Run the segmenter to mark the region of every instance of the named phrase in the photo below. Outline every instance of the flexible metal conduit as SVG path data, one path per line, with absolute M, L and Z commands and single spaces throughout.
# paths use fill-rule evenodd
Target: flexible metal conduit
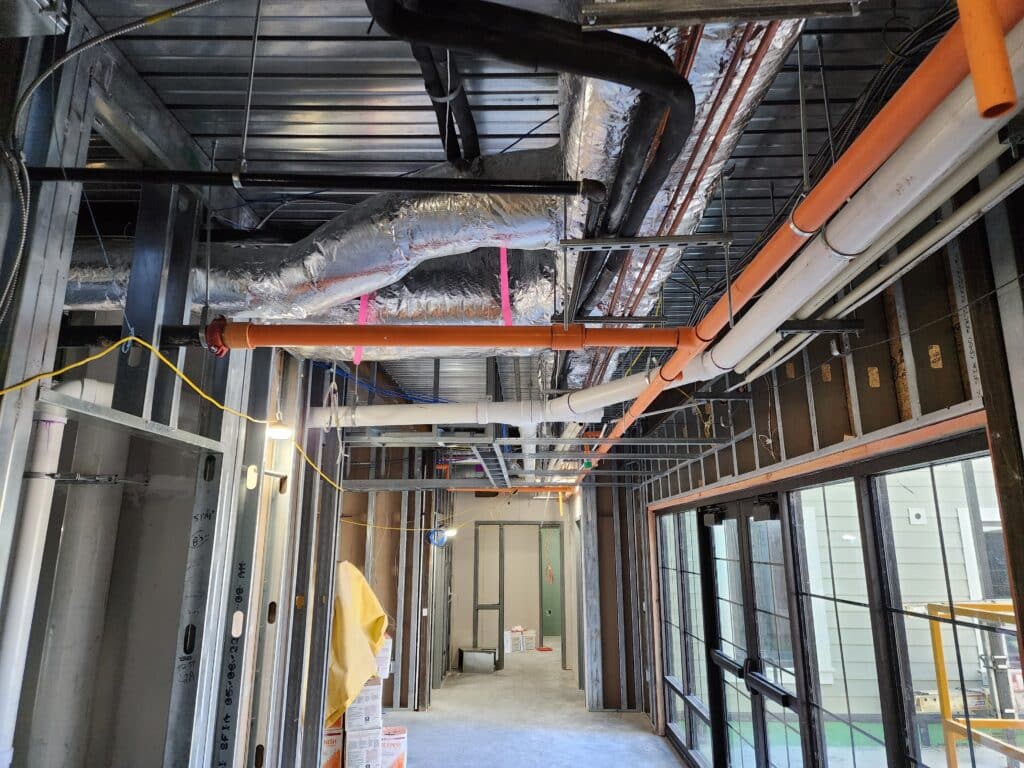
M 755 295 L 882 165 L 964 80 L 969 71 L 962 28 L 958 23 L 944 37 L 826 175 L 795 210 L 789 226 L 780 228 L 731 286 L 731 304 L 734 311 L 745 307 Z M 678 379 L 689 362 L 712 342 L 729 323 L 730 297 L 723 295 L 696 329 L 700 345 L 689 349 L 681 348 L 650 376 L 648 382 L 610 433 L 610 437 L 621 437 L 662 391 Z M 1024 15 L 1024 0 L 997 0 L 1002 28 L 1009 31 Z M 601 445 L 596 451 L 607 454 L 611 445 Z M 1008 44 L 1008 50 L 1017 52 L 1022 43 L 1017 41 L 1018 48 Z

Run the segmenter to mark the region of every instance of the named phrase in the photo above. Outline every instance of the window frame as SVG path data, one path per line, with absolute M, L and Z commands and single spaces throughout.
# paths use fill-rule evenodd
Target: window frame
M 706 765 L 692 750 L 692 712 L 699 712 L 711 729 L 715 765 L 728 765 L 721 671 L 712 659 L 718 649 L 715 574 L 712 562 L 710 529 L 701 524 L 705 515 L 715 513 L 722 503 L 747 499 L 773 497 L 779 505 L 783 526 L 784 568 L 787 578 L 791 617 L 801 617 L 800 637 L 810 639 L 802 655 L 804 671 L 795 710 L 801 714 L 801 728 L 812 747 L 813 763 L 805 749 L 805 764 L 819 764 L 824 758 L 823 725 L 806 704 L 819 702 L 813 622 L 808 596 L 800 596 L 796 587 L 806 575 L 806 549 L 795 514 L 800 505 L 790 496 L 803 489 L 844 481 L 853 482 L 866 579 L 873 652 L 877 668 L 896 672 L 879 675 L 878 681 L 886 755 L 888 764 L 920 764 L 919 742 L 914 732 L 914 703 L 905 683 L 911 679 L 905 652 L 905 633 L 900 616 L 889 609 L 900 594 L 889 524 L 889 511 L 878 481 L 884 474 L 955 461 L 966 461 L 989 454 L 983 432 L 973 432 L 956 438 L 772 483 L 704 500 L 698 506 L 686 505 L 657 511 L 656 522 L 664 515 L 677 515 L 677 574 L 683 574 L 682 521 L 684 514 L 698 514 L 699 541 L 707 665 L 708 707 L 701 712 L 699 698 L 688 702 L 685 682 L 671 688 L 684 697 L 688 714 L 685 737 L 667 727 L 667 736 L 689 765 Z M 680 578 L 680 623 L 685 625 L 685 578 Z M 681 627 L 683 657 L 691 656 Z M 657 589 L 661 590 L 664 571 L 659 567 Z M 665 678 L 656 684 L 671 686 Z

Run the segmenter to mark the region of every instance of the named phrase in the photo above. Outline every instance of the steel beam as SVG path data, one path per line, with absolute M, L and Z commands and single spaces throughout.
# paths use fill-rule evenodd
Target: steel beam
M 388 192 L 452 194 L 507 194 L 574 197 L 578 196 L 601 200 L 604 196 L 604 186 L 597 181 L 456 178 L 417 176 L 381 176 L 341 174 L 227 172 L 187 169 L 99 168 L 88 166 L 67 167 L 31 165 L 27 168 L 32 182 L 81 182 L 99 184 L 179 184 L 199 189 L 205 187 L 299 189 L 327 189 L 364 194 Z
M 130 275 L 126 294 L 122 336 L 136 336 L 159 348 L 160 342 L 160 325 L 163 319 L 174 223 L 178 208 L 178 187 L 144 185 L 142 189 Z M 135 346 L 117 358 L 117 372 L 112 403 L 113 408 L 149 420 L 152 414 L 153 394 L 159 361 L 147 350 Z
M 618 0 L 614 2 L 587 2 L 582 7 L 583 30 L 592 30 L 655 26 L 680 27 L 719 22 L 800 18 L 805 17 L 857 15 L 862 0 L 734 0 L 709 2 L 705 0 Z
M 136 416 L 62 394 L 51 390 L 40 392 L 39 401 L 62 409 L 74 415 L 76 420 L 86 420 L 111 426 L 124 430 L 135 436 L 168 444 L 194 451 L 215 453 L 220 451 L 221 445 L 219 441 L 174 428 Z

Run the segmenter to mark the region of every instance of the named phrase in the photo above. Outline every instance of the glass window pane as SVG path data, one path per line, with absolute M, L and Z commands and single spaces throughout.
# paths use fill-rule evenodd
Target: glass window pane
M 773 768 L 795 768 L 803 765 L 800 728 L 797 715 L 792 711 L 769 700 L 765 700 L 765 715 L 769 765 Z
M 823 627 L 825 635 L 815 637 L 816 646 L 829 648 L 828 659 L 823 661 L 819 653 L 817 669 L 820 704 L 830 715 L 869 733 L 873 732 L 880 719 L 881 710 L 878 686 L 878 674 L 870 627 L 870 614 L 867 608 L 811 597 L 810 604 L 816 633 Z
M 930 765 L 1007 765 L 1006 760 L 983 742 L 985 735 L 1013 743 L 1024 743 L 1024 732 L 998 727 L 999 718 L 1018 720 L 1021 672 L 1005 560 L 1005 544 L 989 458 L 978 458 L 889 474 L 878 480 L 884 499 L 888 502 L 893 551 L 898 572 L 899 600 L 890 608 L 903 629 L 902 661 L 906 674 L 902 684 L 914 703 L 915 736 L 923 761 Z
M 666 697 L 669 723 L 676 726 L 677 731 L 684 743 L 686 743 L 686 708 L 683 698 L 671 688 L 666 688 Z
M 663 567 L 674 569 L 678 568 L 678 545 L 676 535 L 676 524 L 677 518 L 676 514 L 663 515 L 658 518 L 661 535 L 662 563 Z
M 705 761 L 709 766 L 714 764 L 711 739 L 711 731 L 709 726 L 696 715 L 693 719 L 694 727 L 692 733 L 692 749 L 698 753 Z
M 750 697 L 743 683 L 731 675 L 725 674 L 725 696 L 729 765 L 741 768 L 754 768 L 756 764 L 751 705 Z
M 743 599 L 739 560 L 739 551 L 737 521 L 733 519 L 727 519 L 720 525 L 714 527 L 713 532 L 714 555 L 716 564 L 716 582 L 719 617 L 719 627 L 723 652 L 738 660 L 745 658 L 746 652 L 745 628 L 743 612 Z
M 701 701 L 706 706 L 708 705 L 707 660 L 705 643 L 690 636 L 688 642 L 692 671 L 690 684 L 688 688 L 690 694 Z

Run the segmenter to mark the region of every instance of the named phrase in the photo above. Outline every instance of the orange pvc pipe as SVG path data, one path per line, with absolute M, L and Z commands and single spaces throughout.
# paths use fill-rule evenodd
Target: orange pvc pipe
M 1017 99 L 1000 17 L 994 0 L 958 0 L 959 11 L 965 46 L 973 82 L 979 115 L 985 118 L 996 118 L 1015 107 Z
M 560 324 L 549 326 L 371 326 L 295 324 L 265 325 L 241 322 L 224 324 L 221 332 L 224 345 L 229 349 L 280 347 L 453 347 L 466 348 L 493 347 L 516 348 L 541 348 L 567 351 L 603 347 L 655 347 L 672 348 L 692 344 L 695 338 L 693 328 L 591 328 L 577 323 L 566 328 Z
M 962 22 L 957 22 L 796 209 L 789 224 L 780 228 L 731 285 L 733 311 L 741 309 L 779 272 L 805 243 L 810 235 L 821 228 L 967 76 L 970 72 Z M 681 345 L 662 367 L 660 373 L 637 398 L 607 436 L 613 438 L 620 437 L 683 370 L 696 355 L 704 350 L 727 325 L 729 318 L 729 299 L 723 295 L 696 328 L 697 343 L 691 346 Z M 1024 16 L 1024 0 L 985 0 L 993 3 L 1003 32 L 1009 32 Z M 596 453 L 607 454 L 613 446 L 609 443 L 597 447 Z

